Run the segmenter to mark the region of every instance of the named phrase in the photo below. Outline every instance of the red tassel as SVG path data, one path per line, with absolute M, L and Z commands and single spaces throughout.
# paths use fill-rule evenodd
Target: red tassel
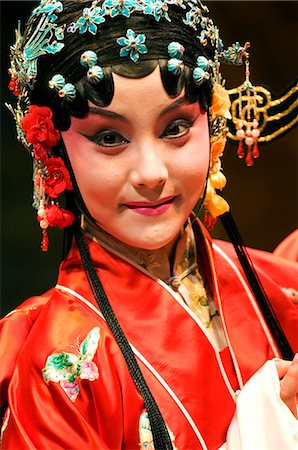
M 254 159 L 258 158 L 260 154 L 259 153 L 257 141 L 255 141 L 253 146 L 252 155 Z
M 217 220 L 218 219 L 214 217 L 207 211 L 206 210 L 204 217 L 204 223 L 206 227 L 210 230 L 213 230 L 215 224 Z
M 252 156 L 251 147 L 252 146 L 248 147 L 247 154 L 245 160 L 246 166 L 248 166 L 249 167 L 254 165 L 254 162 Z
M 42 232 L 43 237 L 42 238 L 41 247 L 42 251 L 47 251 L 48 249 L 49 243 L 48 234 L 47 236 L 47 231 L 45 228 Z
M 244 148 L 243 141 L 239 141 L 237 152 L 237 154 L 240 159 L 244 158 L 245 154 Z

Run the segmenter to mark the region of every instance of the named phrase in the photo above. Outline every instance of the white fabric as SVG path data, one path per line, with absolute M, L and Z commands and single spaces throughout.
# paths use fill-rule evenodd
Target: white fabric
M 243 389 L 238 393 L 236 403 L 236 411 L 228 430 L 226 443 L 219 450 L 298 450 L 298 421 L 280 398 L 280 383 L 274 359 L 265 363 L 245 385 Z

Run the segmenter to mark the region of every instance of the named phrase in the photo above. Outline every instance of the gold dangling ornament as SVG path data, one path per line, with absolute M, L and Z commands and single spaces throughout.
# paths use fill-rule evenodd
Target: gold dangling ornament
M 218 217 L 228 211 L 229 211 L 229 206 L 225 199 L 216 192 L 223 189 L 226 184 L 226 179 L 221 169 L 221 159 L 226 145 L 228 128 L 227 129 L 226 120 L 231 118 L 229 110 L 230 110 L 230 101 L 229 96 L 224 86 L 219 83 L 215 83 L 212 92 L 212 104 L 209 110 L 211 136 L 210 141 L 210 156 L 209 173 L 207 181 L 206 195 L 204 203 L 205 209 L 204 224 L 210 229 L 212 229 Z
M 245 162 L 247 166 L 254 166 L 254 159 L 259 158 L 258 139 L 260 135 L 259 125 L 257 117 L 257 97 L 256 88 L 252 83 L 250 79 L 249 55 L 246 51 L 245 56 L 246 56 L 245 67 L 245 81 L 238 89 L 238 102 L 239 118 L 236 118 L 237 123 L 236 128 L 237 128 L 236 135 L 239 141 L 237 154 L 240 159 L 245 158 Z M 248 42 L 246 48 L 250 47 Z

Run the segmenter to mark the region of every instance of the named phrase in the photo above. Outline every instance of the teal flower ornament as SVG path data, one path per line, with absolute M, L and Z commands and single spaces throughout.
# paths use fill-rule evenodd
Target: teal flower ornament
M 97 32 L 97 25 L 105 22 L 105 10 L 97 7 L 93 8 L 84 8 L 82 16 L 78 19 L 76 23 L 72 23 L 68 28 L 68 32 L 73 32 L 79 29 L 79 33 L 82 34 L 88 30 L 91 34 L 95 35 Z
M 171 20 L 168 14 L 168 5 L 166 1 L 158 0 L 145 0 L 143 1 L 144 5 L 144 13 L 148 15 L 153 15 L 155 19 L 157 22 L 162 18 L 164 18 L 170 22 L 171 22 Z
M 135 11 L 139 9 L 139 7 L 136 1 L 134 0 L 107 0 L 103 3 L 103 7 L 109 12 L 111 18 L 113 18 L 120 14 L 127 18 L 129 18 L 131 14 Z
M 129 56 L 132 61 L 136 63 L 139 59 L 140 54 L 145 54 L 149 51 L 144 43 L 146 39 L 145 34 L 140 34 L 136 36 L 135 32 L 131 29 L 127 29 L 126 37 L 121 37 L 117 39 L 117 43 L 122 47 L 123 47 L 120 51 L 120 56 L 123 57 Z

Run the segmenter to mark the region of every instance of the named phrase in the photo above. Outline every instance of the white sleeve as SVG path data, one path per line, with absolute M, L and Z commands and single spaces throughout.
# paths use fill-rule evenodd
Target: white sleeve
M 220 449 L 227 450 L 298 450 L 298 421 L 280 398 L 280 383 L 274 359 L 266 362 L 264 366 L 256 372 L 237 395 L 236 410 L 233 418 L 228 430 L 226 443 Z

